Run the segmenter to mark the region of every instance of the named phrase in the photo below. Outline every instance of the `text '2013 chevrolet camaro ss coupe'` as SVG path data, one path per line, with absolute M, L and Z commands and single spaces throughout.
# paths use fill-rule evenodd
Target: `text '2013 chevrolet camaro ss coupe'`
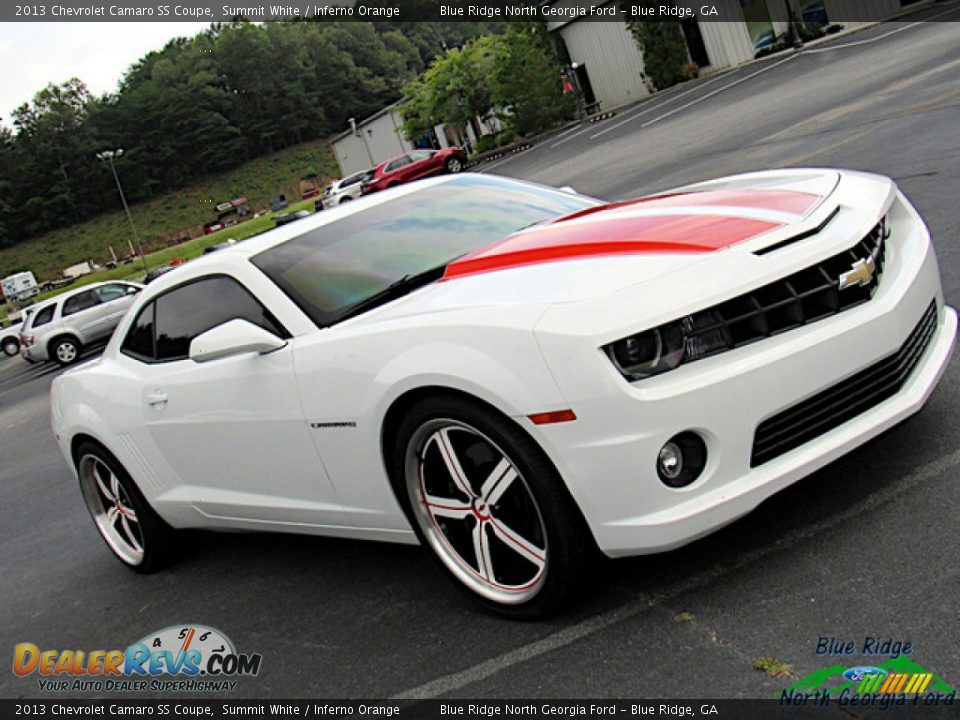
M 598 552 L 614 558 L 675 548 L 737 519 L 780 490 L 921 409 L 950 359 L 956 332 L 956 312 L 945 306 L 929 232 L 912 206 L 887 178 L 855 172 L 800 169 L 751 173 L 612 204 L 523 182 L 479 174 L 431 179 L 362 199 L 192 262 L 143 289 L 100 358 L 61 375 L 52 384 L 51 423 L 99 532 L 117 558 L 140 572 L 159 568 L 170 556 L 179 528 L 270 530 L 423 544 L 458 585 L 487 607 L 518 618 L 542 615 L 563 602 Z

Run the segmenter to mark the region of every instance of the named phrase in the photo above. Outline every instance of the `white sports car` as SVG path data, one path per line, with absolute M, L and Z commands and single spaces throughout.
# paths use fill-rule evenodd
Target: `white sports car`
M 52 426 L 101 536 L 122 562 L 144 572 L 167 561 L 178 528 L 272 530 L 424 544 L 469 595 L 503 614 L 528 618 L 547 612 L 567 597 L 597 551 L 613 557 L 675 548 L 733 521 L 771 495 L 918 411 L 931 393 L 951 355 L 958 319 L 943 300 L 935 256 L 925 224 L 889 179 L 835 170 L 783 170 L 741 175 L 614 204 L 514 180 L 484 175 L 444 176 L 376 194 L 192 262 L 143 289 L 101 358 L 63 374 L 52 383 Z

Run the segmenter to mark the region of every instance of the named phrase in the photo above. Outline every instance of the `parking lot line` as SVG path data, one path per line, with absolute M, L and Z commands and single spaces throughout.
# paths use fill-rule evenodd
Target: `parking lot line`
M 608 132 L 618 128 L 627 123 L 639 117 L 662 107 L 678 99 L 727 77 L 732 72 L 736 72 L 736 70 L 724 72 L 713 78 L 688 89 L 681 93 L 674 95 L 651 107 L 643 109 L 627 118 L 622 119 L 618 122 L 590 136 L 591 140 L 601 136 Z
M 664 604 L 672 599 L 741 569 L 781 549 L 794 547 L 836 527 L 842 526 L 859 517 L 865 512 L 882 506 L 913 490 L 919 484 L 927 483 L 940 476 L 954 477 L 950 472 L 960 466 L 960 449 L 921 466 L 899 480 L 867 496 L 836 515 L 789 532 L 768 544 L 741 555 L 737 561 L 729 565 L 717 566 L 674 584 L 653 597 L 638 595 L 621 605 L 550 634 L 542 638 L 458 672 L 445 675 L 391 697 L 396 700 L 407 699 L 415 700 L 436 698 L 486 679 L 508 668 L 567 646 L 606 628 Z
M 642 124 L 641 127 L 647 127 L 708 99 L 722 92 L 749 80 L 797 58 L 799 54 L 794 54 L 772 64 L 766 66 L 752 73 L 714 90 L 683 105 L 665 113 Z
M 874 37 L 840 44 L 814 48 L 803 51 L 806 53 L 814 54 L 870 44 L 907 30 L 924 24 L 932 20 L 957 11 L 958 7 L 952 7 L 949 9 L 926 18 L 892 30 Z

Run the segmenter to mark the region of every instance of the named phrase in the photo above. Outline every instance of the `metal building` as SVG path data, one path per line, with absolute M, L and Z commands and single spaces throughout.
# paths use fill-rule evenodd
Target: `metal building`
M 388 107 L 357 123 L 355 131 L 351 128 L 335 138 L 332 144 L 339 166 L 344 176 L 367 169 L 394 156 L 413 149 L 412 144 L 407 141 L 400 130 L 402 119 L 393 107 Z
M 848 29 L 890 18 L 906 10 L 931 4 L 935 0 L 714 0 L 711 4 L 717 6 L 723 18 L 734 18 L 734 21 L 713 21 L 683 20 L 681 24 L 691 60 L 697 64 L 702 75 L 747 63 L 789 29 L 788 7 L 798 23 L 821 25 L 839 24 Z M 558 35 L 566 46 L 576 78 L 588 104 L 598 103 L 601 110 L 631 103 L 648 95 L 650 91 L 643 79 L 643 57 L 627 25 L 623 21 L 574 19 L 548 22 L 548 29 Z M 562 9 L 582 6 L 585 0 L 548 0 L 547 6 Z M 612 0 L 599 7 L 616 7 L 618 0 Z

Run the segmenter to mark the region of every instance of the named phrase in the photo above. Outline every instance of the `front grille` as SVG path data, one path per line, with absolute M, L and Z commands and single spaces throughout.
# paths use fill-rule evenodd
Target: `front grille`
M 841 425 L 899 392 L 919 362 L 936 329 L 937 314 L 935 302 L 932 302 L 919 323 L 897 352 L 823 391 L 763 421 L 756 429 L 750 467 L 755 467 L 771 460 Z
M 867 301 L 875 295 L 884 267 L 888 232 L 885 218 L 875 226 L 866 237 L 849 249 L 807 268 L 752 291 L 686 317 L 681 321 L 685 336 L 685 362 L 702 358 L 784 332 L 843 311 Z M 862 264 L 872 260 L 874 270 L 868 281 L 841 289 L 841 277 Z

